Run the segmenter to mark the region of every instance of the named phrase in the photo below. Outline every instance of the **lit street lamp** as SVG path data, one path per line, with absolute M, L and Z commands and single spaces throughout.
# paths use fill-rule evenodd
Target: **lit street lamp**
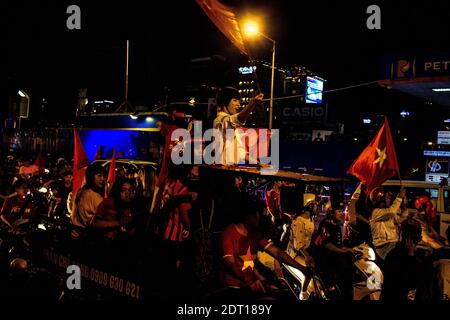
M 258 35 L 272 42 L 272 54 L 271 77 L 271 85 L 270 102 L 269 125 L 269 129 L 272 129 L 273 111 L 273 103 L 274 81 L 275 59 L 276 45 L 276 41 L 267 36 L 259 31 L 259 27 L 257 23 L 252 21 L 249 21 L 244 24 L 244 32 L 248 37 L 252 37 Z
M 28 118 L 29 114 L 30 96 L 23 90 L 18 90 L 18 93 L 21 98 L 25 98 L 27 99 L 26 114 L 27 115 L 22 114 L 21 110 L 20 109 L 20 104 L 19 107 L 19 121 L 18 128 L 20 131 L 21 127 L 21 119 L 24 118 Z

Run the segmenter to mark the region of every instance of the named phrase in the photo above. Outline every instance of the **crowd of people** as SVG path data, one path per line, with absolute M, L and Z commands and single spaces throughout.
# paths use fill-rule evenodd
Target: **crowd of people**
M 301 299 L 309 299 L 308 288 L 314 274 L 319 274 L 329 291 L 336 291 L 339 299 L 352 301 L 355 252 L 350 241 L 365 242 L 375 249 L 377 261 L 384 275 L 380 298 L 388 300 L 407 300 L 415 292 L 417 299 L 428 297 L 438 299 L 435 292 L 443 291 L 435 289 L 432 264 L 448 255 L 448 239 L 443 239 L 433 230 L 433 206 L 423 197 L 417 200 L 416 210 L 407 207 L 406 192 L 402 187 L 395 198 L 383 189 L 376 189 L 367 195 L 364 186 L 358 186 L 350 202 L 340 196 L 333 196 L 322 209 L 326 216 L 318 220 L 319 206 L 315 195 L 305 194 L 294 212 L 284 212 L 282 202 L 282 189 L 291 186 L 284 181 L 276 181 L 267 187 L 262 199 L 251 194 L 239 174 L 231 184 L 224 184 L 221 197 L 228 209 L 222 211 L 230 222 L 220 230 L 220 241 L 209 244 L 212 254 L 221 258 L 217 270 L 217 280 L 223 289 L 220 293 L 229 298 L 256 299 L 283 291 L 283 284 L 277 281 L 287 271 L 281 267 L 287 265 L 300 271 L 305 277 L 301 287 Z M 51 163 L 45 163 L 40 155 L 32 162 L 30 158 L 16 158 L 11 155 L 2 157 L 0 166 L 1 224 L 14 229 L 14 224 L 21 219 L 29 219 L 41 215 L 57 219 L 70 225 L 70 234 L 74 242 L 86 239 L 99 243 L 105 248 L 121 248 L 127 251 L 133 238 L 149 233 L 156 240 L 152 244 L 160 247 L 157 263 L 162 264 L 172 286 L 187 285 L 186 277 L 192 277 L 192 256 L 195 251 L 194 235 L 197 229 L 206 227 L 197 221 L 203 203 L 209 202 L 208 194 L 195 183 L 207 178 L 201 176 L 197 166 L 174 164 L 169 160 L 173 142 L 166 138 L 166 148 L 153 198 L 143 197 L 138 180 L 127 176 L 122 167 L 116 168 L 113 186 L 107 186 L 107 174 L 103 165 L 95 162 L 86 167 L 84 185 L 71 196 L 73 175 L 71 163 L 63 158 Z M 213 125 L 217 129 L 236 128 L 243 126 L 253 110 L 261 102 L 263 95 L 259 94 L 240 112 L 239 92 L 232 88 L 225 88 L 218 100 L 220 106 Z M 177 110 L 170 110 L 167 122 L 161 124 L 161 133 L 168 137 L 175 128 L 183 125 L 177 119 Z M 425 238 L 432 246 L 434 254 L 424 256 L 417 253 L 417 247 Z M 35 200 L 36 191 L 46 194 L 51 191 L 45 206 L 41 207 Z M 444 285 L 438 281 L 437 287 Z
M 47 210 L 46 214 L 62 216 L 65 206 L 60 205 L 66 200 L 72 188 L 72 181 L 73 177 L 71 164 L 63 158 L 47 163 L 41 154 L 36 155 L 35 159 L 29 156 L 19 156 L 12 154 L 3 154 L 0 158 L 0 200 L 2 204 L 2 220 L 8 217 L 13 220 L 17 217 L 21 216 L 21 212 L 25 213 L 27 218 L 36 214 L 38 210 Z M 41 198 L 49 196 L 47 200 L 48 204 L 45 208 L 38 208 L 38 204 L 36 200 L 39 190 L 42 195 Z

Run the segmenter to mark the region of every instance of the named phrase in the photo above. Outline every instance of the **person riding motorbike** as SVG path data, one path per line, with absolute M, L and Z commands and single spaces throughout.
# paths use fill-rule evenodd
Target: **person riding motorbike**
M 314 194 L 304 194 L 304 202 L 302 211 L 293 219 L 290 230 L 289 241 L 286 252 L 300 264 L 314 267 L 314 260 L 309 251 L 311 241 L 315 228 L 313 219 L 317 212 L 317 204 Z
M 65 220 L 69 215 L 66 204 L 68 196 L 72 189 L 73 178 L 73 174 L 71 170 L 67 170 L 62 173 L 63 179 L 59 179 L 50 183 L 49 186 L 51 197 L 49 201 L 50 203 L 48 213 L 49 217 L 53 217 L 56 219 L 61 219 Z
M 384 265 L 384 281 L 381 296 L 381 300 L 398 301 L 407 301 L 412 290 L 414 293 L 419 284 L 420 274 L 420 265 L 416 253 L 416 246 L 422 239 L 420 223 L 410 217 L 401 224 L 401 241 L 397 243 L 394 248 L 390 251 L 386 257 Z
M 297 262 L 275 245 L 263 237 L 259 230 L 260 211 L 257 202 L 246 195 L 239 195 L 239 199 L 235 199 L 236 207 L 236 215 L 234 219 L 234 223 L 230 224 L 223 232 L 221 238 L 221 247 L 223 255 L 224 267 L 222 278 L 223 283 L 227 286 L 229 297 L 238 300 L 239 298 L 246 299 L 256 298 L 262 296 L 266 293 L 267 288 L 264 284 L 265 279 L 257 269 L 255 263 L 258 248 L 262 249 L 279 261 L 295 267 L 310 277 L 310 270 Z M 306 281 L 304 286 L 307 287 L 309 281 Z
M 32 201 L 33 197 L 29 185 L 25 179 L 19 179 L 13 184 L 16 194 L 6 199 L 0 211 L 0 218 L 4 224 L 13 229 L 15 225 L 20 224 L 22 220 L 27 219 L 34 217 L 36 210 Z
M 342 226 L 344 219 L 344 214 L 345 204 L 342 202 L 336 202 L 332 207 L 327 214 L 327 217 L 320 224 L 313 242 L 312 251 L 318 270 L 322 273 L 324 282 L 326 283 L 330 291 L 336 291 L 334 284 L 337 284 L 342 294 L 336 297 L 346 300 L 353 300 L 353 275 L 354 271 L 353 258 L 353 250 L 343 246 L 342 230 Z

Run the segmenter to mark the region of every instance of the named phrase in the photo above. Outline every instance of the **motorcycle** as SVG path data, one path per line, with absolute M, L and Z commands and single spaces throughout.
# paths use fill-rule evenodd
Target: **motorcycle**
M 278 279 L 282 282 L 289 288 L 290 292 L 294 295 L 297 300 L 314 300 L 321 301 L 332 300 L 330 291 L 327 288 L 318 273 L 312 268 L 312 276 L 305 296 L 302 291 L 303 285 L 306 279 L 305 275 L 298 269 L 289 265 L 282 263 L 282 268 L 284 277 Z
M 375 250 L 365 243 L 363 243 L 353 248 L 356 258 L 354 264 L 357 270 L 354 277 L 355 281 L 353 285 L 354 291 L 354 300 L 363 300 L 367 299 L 372 300 L 379 300 L 383 281 L 383 274 L 376 262 Z
M 353 248 L 354 265 L 356 270 L 354 275 L 353 290 L 354 300 L 379 300 L 383 281 L 383 275 L 381 270 L 375 262 L 375 251 L 364 242 Z M 302 288 L 306 278 L 304 274 L 299 270 L 286 264 L 282 264 L 284 277 L 283 280 L 300 301 L 300 296 L 307 297 L 312 300 L 334 300 L 341 295 L 338 285 L 331 283 L 325 283 L 322 279 L 320 273 L 313 269 L 313 276 L 308 286 L 306 294 L 302 294 Z
M 2 228 L 1 233 L 0 249 L 1 255 L 1 269 L 5 282 L 0 291 L 0 296 L 4 295 L 8 299 L 22 298 L 31 299 L 38 301 L 42 299 L 46 301 L 56 301 L 61 294 L 65 284 L 65 279 L 57 276 L 48 270 L 35 263 L 35 253 L 33 253 L 33 235 L 40 227 L 36 225 L 28 219 L 20 219 L 12 223 L 12 228 Z

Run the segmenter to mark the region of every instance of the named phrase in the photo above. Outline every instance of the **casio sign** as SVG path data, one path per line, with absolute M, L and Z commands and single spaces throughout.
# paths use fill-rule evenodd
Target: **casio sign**
M 288 117 L 322 117 L 325 115 L 325 111 L 323 107 L 319 106 L 314 106 L 310 107 L 285 107 L 283 110 L 283 116 Z

